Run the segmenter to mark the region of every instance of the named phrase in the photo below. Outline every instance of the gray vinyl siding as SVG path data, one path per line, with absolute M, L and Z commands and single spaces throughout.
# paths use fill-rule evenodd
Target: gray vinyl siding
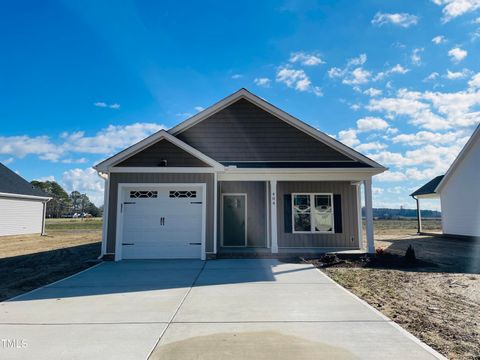
M 218 218 L 218 234 L 220 234 L 219 241 L 222 237 L 221 229 L 222 213 L 223 209 L 222 202 L 222 194 L 229 193 L 247 193 L 247 246 L 256 247 L 267 247 L 266 210 L 266 183 L 262 181 L 255 181 L 239 182 L 225 181 L 218 183 L 218 211 L 219 209 Z
M 284 162 L 293 161 L 353 161 L 336 150 L 260 108 L 247 100 L 241 99 L 197 124 L 176 135 L 181 140 L 217 161 L 280 161 Z
M 301 247 L 305 248 L 318 247 L 326 248 L 330 247 L 335 248 L 341 247 L 350 248 L 358 248 L 358 227 L 357 206 L 356 187 L 349 182 L 278 182 L 277 187 L 278 234 L 278 247 Z M 284 225 L 284 194 L 303 193 L 332 193 L 341 195 L 342 213 L 343 232 L 339 234 L 302 234 L 286 233 Z M 291 207 L 291 204 L 286 205 Z
M 167 160 L 167 167 L 206 167 L 210 166 L 186 151 L 173 144 L 167 140 L 163 139 L 140 152 L 130 157 L 117 165 L 120 167 L 159 167 L 163 160 Z
M 213 252 L 214 242 L 213 234 L 214 224 L 214 175 L 203 173 L 110 173 L 109 203 L 108 216 L 107 239 L 107 253 L 115 253 L 116 222 L 117 210 L 118 188 L 118 183 L 206 183 L 206 197 L 207 201 L 206 208 L 206 252 Z

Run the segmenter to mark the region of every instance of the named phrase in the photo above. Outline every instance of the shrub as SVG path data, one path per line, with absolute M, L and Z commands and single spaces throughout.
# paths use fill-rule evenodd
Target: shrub
M 409 245 L 409 246 L 406 251 L 404 259 L 406 264 L 409 265 L 411 265 L 415 264 L 416 260 L 415 250 L 414 249 L 412 245 Z
M 385 254 L 385 252 L 383 248 L 377 247 L 379 248 L 376 248 L 375 252 L 377 256 L 381 256 Z

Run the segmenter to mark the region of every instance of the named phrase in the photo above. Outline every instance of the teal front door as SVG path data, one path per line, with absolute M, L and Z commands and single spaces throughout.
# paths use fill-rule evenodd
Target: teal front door
M 223 194 L 223 246 L 246 246 L 247 241 L 246 234 L 246 194 Z

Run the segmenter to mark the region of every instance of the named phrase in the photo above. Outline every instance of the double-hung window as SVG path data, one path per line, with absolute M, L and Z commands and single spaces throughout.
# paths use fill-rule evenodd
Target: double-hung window
M 292 195 L 292 201 L 293 233 L 334 233 L 333 199 L 333 195 L 328 193 L 296 193 Z

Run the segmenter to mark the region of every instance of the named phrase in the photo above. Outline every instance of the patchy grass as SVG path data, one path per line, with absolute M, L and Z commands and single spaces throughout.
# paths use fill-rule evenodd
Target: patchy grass
M 7 299 L 58 280 L 87 268 L 93 265 L 100 253 L 101 230 L 101 220 L 95 219 L 82 221 L 78 219 L 48 219 L 46 225 L 48 236 L 32 235 L 25 235 L 0 237 L 0 301 Z
M 380 252 L 374 259 L 363 258 L 357 259 L 340 259 L 334 256 L 327 256 L 302 260 L 315 265 L 340 284 L 351 291 L 429 345 L 450 359 L 480 359 L 480 242 L 429 236 L 420 236 L 416 234 L 416 222 L 412 220 L 379 220 L 374 222 L 376 239 L 375 246 Z M 404 255 L 409 245 L 414 247 L 417 260 L 416 264 L 405 264 Z M 440 231 L 440 221 L 434 220 L 424 225 L 431 231 Z
M 375 235 L 394 235 L 415 234 L 417 231 L 417 219 L 382 220 L 374 220 L 374 225 Z M 423 231 L 430 232 L 441 232 L 442 229 L 441 224 L 441 219 L 422 219 L 422 227 Z

